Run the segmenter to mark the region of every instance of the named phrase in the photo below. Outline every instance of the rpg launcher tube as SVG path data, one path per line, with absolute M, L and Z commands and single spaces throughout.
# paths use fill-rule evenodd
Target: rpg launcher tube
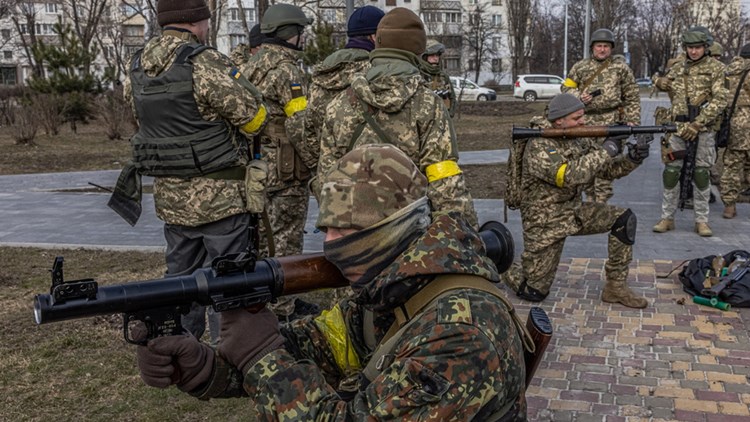
M 719 309 L 723 311 L 727 311 L 731 310 L 731 304 L 724 302 L 720 301 L 715 297 L 710 299 L 700 296 L 694 296 L 693 301 L 694 303 Z

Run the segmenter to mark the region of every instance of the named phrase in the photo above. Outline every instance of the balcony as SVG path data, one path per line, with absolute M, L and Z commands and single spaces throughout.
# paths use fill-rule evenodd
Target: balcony
M 346 0 L 319 0 L 318 7 L 323 8 L 327 8 L 346 9 Z M 365 0 L 354 0 L 354 8 L 363 7 L 365 4 L 369 4 L 369 2 L 366 3 Z
M 437 0 L 427 0 L 421 2 L 421 11 L 430 10 L 451 10 L 462 11 L 461 1 Z

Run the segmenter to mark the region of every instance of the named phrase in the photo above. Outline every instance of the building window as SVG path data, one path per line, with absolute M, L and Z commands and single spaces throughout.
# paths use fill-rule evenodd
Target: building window
M 501 1 L 502 0 L 492 0 L 491 4 L 493 5 L 491 6 L 502 6 Z
M 471 71 L 475 71 L 477 67 L 476 64 L 476 60 L 474 59 L 469 59 L 468 62 L 468 70 Z
M 460 60 L 457 58 L 443 58 L 443 63 L 446 71 L 459 71 L 460 69 Z
M 502 59 L 498 58 L 493 58 L 491 64 L 493 73 L 498 73 L 502 72 Z
M 3 53 L 3 58 L 7 60 L 11 60 L 13 55 L 11 50 L 4 50 Z
M 336 10 L 334 9 L 323 9 L 321 12 L 322 17 L 322 21 L 328 23 L 333 24 L 337 22 L 338 21 L 337 16 Z
M 235 49 L 238 45 L 246 42 L 244 34 L 231 34 L 230 37 L 230 49 Z
M 127 37 L 143 37 L 144 35 L 144 27 L 141 25 L 123 25 L 123 35 Z
M 386 0 L 386 6 L 396 6 L 397 4 L 396 5 L 396 0 Z
M 120 5 L 120 8 L 121 14 L 127 17 L 131 17 L 139 13 L 139 11 L 133 6 L 129 4 L 124 3 Z
M 15 66 L 11 67 L 0 67 L 0 85 L 16 85 L 17 81 L 17 71 Z
M 239 8 L 229 8 L 229 21 L 234 22 L 241 22 L 242 20 Z M 247 22 L 255 22 L 255 9 L 244 9 Z
M 498 14 L 493 14 L 492 17 L 492 22 L 494 26 L 501 26 L 502 24 L 502 15 Z
M 56 3 L 45 3 L 45 7 L 46 13 L 51 14 L 57 14 L 58 12 L 58 4 Z
M 493 37 L 492 40 L 492 49 L 496 51 L 500 50 L 502 47 L 502 38 L 500 37 Z
M 2 36 L 2 38 L 6 40 L 10 38 L 11 34 L 11 30 L 9 29 L 2 29 L 0 32 Z
M 457 13 L 451 12 L 447 12 L 446 15 L 446 20 L 444 20 L 448 23 L 461 23 L 461 14 L 456 12 Z

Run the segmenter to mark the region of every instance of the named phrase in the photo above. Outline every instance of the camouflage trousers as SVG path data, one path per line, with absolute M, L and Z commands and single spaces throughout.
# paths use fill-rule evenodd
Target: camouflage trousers
M 695 223 L 707 223 L 709 218 L 710 180 L 710 169 L 716 160 L 715 133 L 710 131 L 700 133 L 697 141 L 698 145 L 695 163 L 695 172 L 693 180 L 693 197 L 694 217 Z M 679 180 L 674 184 L 674 176 L 678 174 L 683 165 L 683 160 L 679 159 L 666 164 L 663 175 L 663 190 L 661 219 L 673 220 L 679 204 L 680 186 Z M 673 151 L 682 151 L 687 149 L 686 141 L 673 134 L 668 141 Z M 701 180 L 700 172 L 705 172 L 705 180 Z
M 304 230 L 308 210 L 309 196 L 304 188 L 304 194 L 300 194 L 300 186 L 287 189 L 269 194 L 267 210 L 268 218 L 271 228 L 271 235 L 274 244 L 275 256 L 299 255 L 303 252 Z M 297 296 L 286 296 L 277 299 L 276 303 L 268 306 L 279 316 L 290 316 L 294 311 L 294 302 Z M 260 256 L 270 256 L 267 242 L 267 225 L 262 221 L 260 233 Z
M 195 227 L 165 224 L 164 231 L 167 244 L 166 253 L 167 277 L 187 275 L 192 273 L 199 268 L 208 267 L 214 258 L 227 254 L 241 252 L 246 249 L 249 241 L 248 232 L 250 221 L 250 214 L 238 214 L 218 221 Z M 182 316 L 182 326 L 200 340 L 205 331 L 207 307 L 193 303 L 188 313 Z M 216 313 L 209 306 L 208 315 L 210 341 L 213 346 L 219 343 L 220 314 Z
M 599 203 L 583 203 L 576 212 L 574 219 L 567 221 L 554 220 L 548 225 L 541 225 L 537 227 L 529 227 L 524 224 L 524 250 L 521 255 L 521 266 L 516 265 L 503 275 L 504 281 L 516 291 L 523 280 L 531 287 L 543 294 L 548 294 L 554 279 L 567 235 L 561 234 L 553 234 L 549 227 L 553 226 L 566 225 L 572 229 L 578 228 L 571 236 L 579 236 L 609 232 L 618 217 L 624 213 L 626 209 Z M 608 240 L 608 259 L 605 265 L 605 272 L 608 280 L 626 281 L 629 270 L 628 266 L 632 260 L 632 246 L 624 244 L 610 233 Z
M 725 205 L 735 205 L 744 184 L 750 184 L 750 172 L 747 171 L 747 166 L 750 161 L 750 150 L 737 150 L 726 148 L 723 158 L 724 162 L 723 172 L 721 178 L 721 199 Z

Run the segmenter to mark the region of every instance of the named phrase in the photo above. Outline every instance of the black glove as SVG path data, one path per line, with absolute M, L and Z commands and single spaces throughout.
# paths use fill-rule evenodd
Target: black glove
M 652 134 L 640 134 L 636 136 L 636 143 L 632 143 L 628 144 L 628 155 L 629 159 L 636 163 L 640 163 L 648 157 L 649 153 L 650 143 L 654 139 Z
M 610 157 L 614 157 L 618 155 L 621 151 L 621 144 L 619 139 L 606 138 L 602 145 L 602 146 L 607 153 Z
M 190 392 L 209 380 L 214 364 L 214 351 L 208 346 L 201 343 L 191 334 L 161 337 L 150 340 L 146 346 L 138 346 L 136 355 L 141 377 L 145 384 L 159 388 L 165 388 L 172 384 L 176 384 L 179 389 L 186 392 Z
M 247 365 L 252 365 L 270 352 L 279 348 L 284 344 L 285 340 L 280 334 L 278 324 L 278 317 L 265 306 L 257 314 L 244 309 L 223 312 L 221 320 L 220 342 L 217 350 L 219 354 L 231 364 L 244 372 Z

